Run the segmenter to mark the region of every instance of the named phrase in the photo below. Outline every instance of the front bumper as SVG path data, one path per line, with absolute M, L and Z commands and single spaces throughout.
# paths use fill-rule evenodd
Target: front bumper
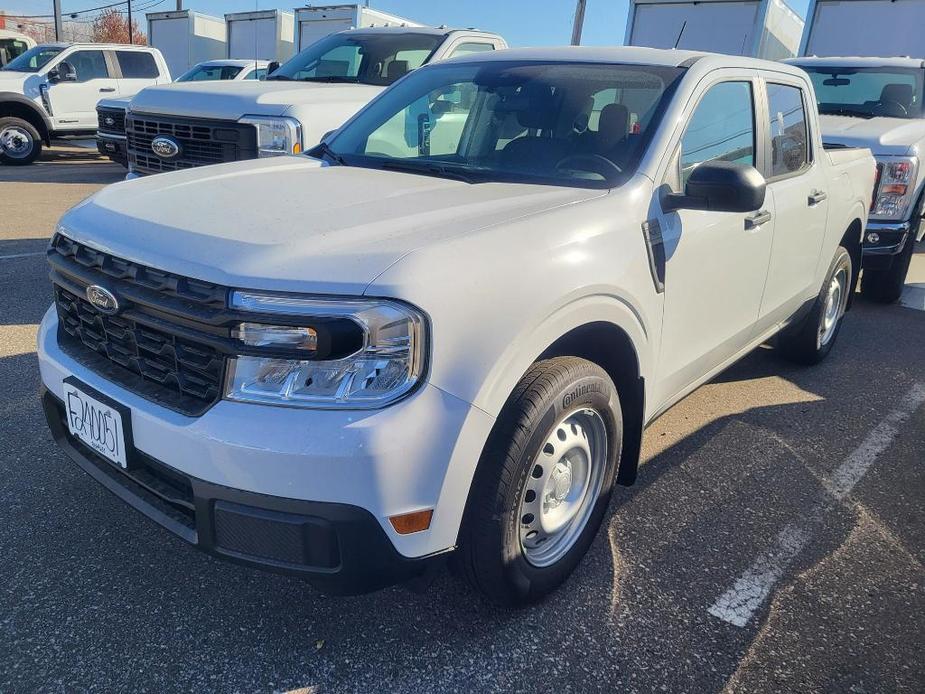
M 188 417 L 158 405 L 97 375 L 62 351 L 57 342 L 57 317 L 52 307 L 43 319 L 38 336 L 39 361 L 46 402 L 63 401 L 63 379 L 72 376 L 131 410 L 132 443 L 141 456 L 154 469 L 179 478 L 191 487 L 193 516 L 184 529 L 175 522 L 164 522 L 164 512 L 155 520 L 182 537 L 210 552 L 276 570 L 293 570 L 324 582 L 331 569 L 289 560 L 283 568 L 267 560 L 267 550 L 240 557 L 216 544 L 217 513 L 227 504 L 327 521 L 342 551 L 341 567 L 356 566 L 343 544 L 361 547 L 356 556 L 369 558 L 390 581 L 419 569 L 404 567 L 405 560 L 424 559 L 454 548 L 474 469 L 494 420 L 490 416 L 428 384 L 392 407 L 373 411 L 315 411 L 220 401 L 199 417 Z M 388 519 L 392 516 L 425 509 L 434 509 L 430 529 L 405 535 L 396 533 Z M 125 477 L 124 472 L 104 461 L 81 462 L 80 445 L 58 433 L 55 438 L 84 469 Z M 130 484 L 128 489 L 114 492 L 154 518 L 142 505 L 144 494 Z M 340 528 L 346 507 L 351 509 L 348 534 Z M 353 539 L 363 527 L 366 540 L 358 545 Z M 336 582 L 353 587 L 353 577 L 340 577 Z M 391 549 L 368 550 L 369 546 L 380 547 L 380 539 Z
M 868 222 L 864 235 L 863 250 L 863 267 L 873 270 L 888 269 L 893 262 L 893 258 L 901 252 L 913 233 L 912 222 Z M 874 233 L 879 237 L 875 243 L 868 240 L 870 234 Z
M 126 139 L 123 137 L 98 132 L 96 137 L 98 151 L 105 156 L 118 163 L 123 166 L 127 167 L 127 152 Z
M 68 433 L 63 402 L 43 387 L 41 397 L 48 425 L 56 442 L 85 472 L 124 501 L 165 528 L 209 554 L 265 570 L 303 576 L 324 591 L 336 594 L 359 594 L 418 577 L 442 561 L 442 554 L 413 560 L 399 555 L 375 518 L 365 509 L 345 504 L 303 501 L 243 492 L 189 477 L 146 455 L 139 454 L 131 470 L 124 470 L 106 461 Z

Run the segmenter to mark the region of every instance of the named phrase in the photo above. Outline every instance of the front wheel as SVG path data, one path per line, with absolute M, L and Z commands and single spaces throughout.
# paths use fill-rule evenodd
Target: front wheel
M 0 163 L 11 165 L 24 165 L 31 164 L 40 156 L 42 149 L 42 142 L 40 134 L 30 123 L 22 119 L 14 117 L 2 117 L 0 121 Z
M 551 592 L 570 575 L 590 546 L 600 526 L 609 502 L 622 445 L 622 420 L 618 392 L 606 372 L 594 363 L 574 357 L 560 357 L 538 362 L 525 374 L 499 416 L 478 466 L 468 503 L 455 562 L 469 582 L 492 602 L 509 606 L 535 602 Z
M 826 357 L 831 350 L 839 333 L 853 284 L 853 266 L 850 254 L 845 248 L 840 246 L 836 252 L 821 290 L 807 316 L 799 322 L 790 326 L 779 334 L 777 343 L 780 351 L 788 359 L 795 362 L 808 365 L 816 364 Z

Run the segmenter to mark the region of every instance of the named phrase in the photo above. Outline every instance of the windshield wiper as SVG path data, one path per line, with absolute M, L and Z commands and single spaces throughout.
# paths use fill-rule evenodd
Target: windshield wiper
M 843 107 L 832 108 L 820 109 L 819 113 L 823 115 L 830 115 L 851 116 L 869 119 L 873 118 L 875 116 L 869 112 Z
M 461 181 L 472 185 L 476 182 L 475 177 L 456 169 L 448 168 L 440 164 L 430 163 L 409 162 L 398 160 L 392 160 L 381 163 L 381 168 L 389 170 L 435 176 L 450 179 Z
M 358 79 L 344 76 L 328 75 L 330 76 L 313 76 L 301 78 L 299 81 L 308 82 L 341 83 L 356 83 Z
M 311 150 L 308 153 L 312 155 L 317 152 L 319 154 L 327 158 L 337 164 L 343 166 L 350 166 L 339 153 L 334 152 L 326 142 L 322 141 Z
M 271 74 L 264 78 L 267 81 L 292 81 L 291 77 L 284 75 Z

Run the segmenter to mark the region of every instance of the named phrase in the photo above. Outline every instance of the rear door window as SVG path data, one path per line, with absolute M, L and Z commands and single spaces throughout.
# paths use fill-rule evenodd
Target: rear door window
M 154 57 L 151 53 L 140 51 L 116 51 L 117 60 L 123 77 L 129 79 L 157 78 L 160 74 Z
M 771 152 L 771 178 L 792 174 L 801 171 L 809 166 L 808 134 L 806 113 L 802 89 L 794 86 L 768 82 L 767 89 L 770 122 Z

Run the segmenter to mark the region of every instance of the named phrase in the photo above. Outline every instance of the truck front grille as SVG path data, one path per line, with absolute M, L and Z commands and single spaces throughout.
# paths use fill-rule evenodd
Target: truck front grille
M 59 320 L 58 342 L 64 351 L 90 369 L 140 396 L 190 416 L 202 414 L 220 398 L 228 353 L 233 352 L 228 327 L 222 325 L 226 306 L 227 288 L 168 273 L 118 258 L 75 242 L 59 234 L 54 238 L 48 255 L 55 287 L 55 302 Z M 104 286 L 119 297 L 120 310 L 112 315 L 101 312 L 85 298 L 86 287 L 92 284 Z
M 137 114 L 132 113 L 126 120 L 126 131 L 129 161 L 136 172 L 143 173 L 153 173 L 192 168 L 204 165 L 257 158 L 256 132 L 253 126 L 229 121 L 212 121 Z M 158 156 L 152 148 L 152 141 L 159 136 L 168 136 L 179 146 L 179 153 L 172 157 Z
M 98 130 L 99 132 L 125 136 L 125 111 L 122 109 L 103 107 L 97 107 L 98 121 Z

